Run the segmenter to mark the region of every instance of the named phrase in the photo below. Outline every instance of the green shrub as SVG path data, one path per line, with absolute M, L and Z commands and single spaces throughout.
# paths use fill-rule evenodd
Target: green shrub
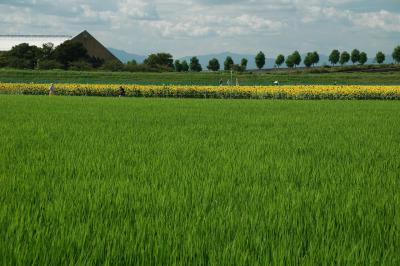
M 100 68 L 103 70 L 115 72 L 119 71 L 123 71 L 124 69 L 124 64 L 118 61 L 108 61 L 104 63 L 104 65 Z
M 85 61 L 77 61 L 75 62 L 71 62 L 69 65 L 69 70 L 78 71 L 86 71 L 91 70 L 93 69 L 92 65 Z
M 63 67 L 63 65 L 55 60 L 43 60 L 39 62 L 38 63 L 38 69 L 43 70 L 60 69 L 64 68 Z

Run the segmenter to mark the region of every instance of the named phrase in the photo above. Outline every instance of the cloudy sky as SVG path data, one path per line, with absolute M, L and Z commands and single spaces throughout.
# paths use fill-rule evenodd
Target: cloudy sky
M 166 51 L 177 57 L 188 55 L 197 55 L 229 51 L 239 53 L 254 54 L 261 49 L 270 57 L 280 53 L 288 54 L 297 48 L 301 53 L 315 50 L 328 54 L 333 48 L 349 50 L 356 47 L 369 53 L 375 53 L 380 50 L 390 53 L 396 45 L 400 45 L 400 0 L 112 0 L 0 0 L 0 34 L 60 34 L 75 35 L 85 28 L 107 46 L 138 54 L 146 55 L 152 52 Z

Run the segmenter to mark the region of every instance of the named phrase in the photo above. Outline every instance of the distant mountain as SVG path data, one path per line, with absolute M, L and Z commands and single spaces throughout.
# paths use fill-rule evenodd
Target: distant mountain
M 125 51 L 112 48 L 108 48 L 111 53 L 113 54 L 124 63 L 129 62 L 127 61 L 135 60 L 139 63 L 142 63 L 146 57 L 146 56 L 139 55 L 126 52 Z
M 239 65 L 242 58 L 246 58 L 248 61 L 248 65 L 247 69 L 251 70 L 253 69 L 257 69 L 255 62 L 255 55 L 243 54 L 239 54 L 228 52 L 222 52 L 224 53 L 212 54 L 208 54 L 204 55 L 196 56 L 198 59 L 204 70 L 207 70 L 208 63 L 212 58 L 217 58 L 220 63 L 222 70 L 223 68 L 223 64 L 227 56 L 231 56 L 235 63 Z M 109 48 L 110 51 L 123 62 L 125 63 L 133 59 L 137 61 L 138 63 L 142 63 L 147 57 L 142 55 L 132 54 L 119 49 Z M 330 65 L 329 56 L 320 54 L 320 60 L 318 65 L 321 66 L 325 65 Z M 268 53 L 267 55 L 266 64 L 264 68 L 273 68 L 275 64 L 275 58 L 268 58 Z M 366 64 L 374 64 L 374 59 L 375 55 L 369 55 L 369 58 Z M 386 55 L 386 59 L 385 63 L 393 63 L 392 55 Z M 184 57 L 178 59 L 180 60 L 185 60 L 189 63 L 192 56 L 188 56 Z M 305 54 L 301 54 L 303 60 L 305 58 Z M 285 63 L 280 67 L 284 68 L 286 67 Z M 299 66 L 303 67 L 305 65 L 303 63 Z M 348 65 L 352 63 L 350 62 Z

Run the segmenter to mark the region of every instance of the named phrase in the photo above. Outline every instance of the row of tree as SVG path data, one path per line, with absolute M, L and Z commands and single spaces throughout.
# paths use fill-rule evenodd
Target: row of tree
M 104 65 L 104 60 L 94 57 L 90 57 L 86 49 L 82 43 L 70 41 L 67 41 L 56 47 L 51 43 L 44 44 L 42 47 L 39 47 L 25 43 L 14 46 L 10 51 L 3 53 L 0 57 L 0 67 L 8 67 L 24 69 L 70 69 L 86 67 L 94 68 L 98 68 Z
M 177 61 L 174 63 L 172 55 L 168 53 L 162 53 L 152 54 L 147 57 L 142 64 L 138 64 L 135 60 L 130 61 L 125 64 L 118 61 L 107 61 L 94 57 L 89 56 L 87 50 L 82 43 L 69 40 L 56 47 L 51 43 L 45 44 L 41 47 L 39 47 L 25 43 L 14 46 L 11 50 L 0 54 L 0 67 L 7 67 L 21 69 L 54 69 L 77 70 L 90 70 L 97 69 L 113 71 L 147 72 L 172 71 L 201 71 L 202 69 L 198 59 L 194 57 L 190 62 L 190 66 L 186 61 L 181 62 Z
M 285 63 L 288 68 L 293 68 L 300 65 L 302 61 L 306 67 L 311 67 L 319 63 L 320 57 L 317 51 L 307 53 L 303 61 L 300 52 L 296 51 L 285 58 L 283 54 L 278 55 L 275 61 L 275 67 L 279 67 Z M 329 62 L 333 65 L 339 64 L 343 66 L 350 61 L 354 64 L 359 63 L 357 64 L 364 65 L 368 60 L 368 56 L 366 52 L 361 52 L 357 49 L 354 49 L 351 54 L 346 51 L 340 52 L 336 49 L 331 52 L 329 58 Z M 231 57 L 228 56 L 225 60 L 224 65 L 224 70 L 229 70 L 242 71 L 246 70 L 247 64 L 248 63 L 247 59 L 243 58 L 240 65 L 235 65 Z M 255 63 L 258 69 L 262 69 L 266 63 L 266 57 L 263 52 L 259 52 L 255 58 Z M 217 59 L 214 58 L 209 61 L 208 69 L 212 71 L 216 71 L 220 70 L 220 65 Z M 375 57 L 375 62 L 382 64 L 387 59 L 383 52 L 379 51 Z M 393 50 L 392 56 L 395 62 L 400 63 L 400 45 Z
M 142 63 L 155 69 L 173 70 L 177 72 L 189 72 L 187 71 L 199 72 L 203 70 L 198 58 L 193 56 L 190 60 L 189 63 L 185 60 L 182 61 L 178 60 L 173 61 L 172 54 L 162 53 L 151 55 Z M 279 68 L 285 63 L 288 68 L 294 68 L 298 66 L 302 63 L 307 67 L 311 67 L 319 63 L 320 57 L 317 51 L 307 53 L 303 60 L 299 52 L 296 51 L 286 57 L 282 54 L 278 55 L 275 61 L 275 66 Z M 339 65 L 345 65 L 350 61 L 354 64 L 358 63 L 363 66 L 368 60 L 368 54 L 355 49 L 350 53 L 344 51 L 341 53 L 335 49 L 330 53 L 329 60 L 332 65 L 341 64 Z M 239 65 L 235 63 L 231 56 L 227 56 L 223 64 L 223 70 L 227 71 L 231 70 L 241 72 L 247 70 L 248 61 L 246 58 L 242 58 Z M 266 63 L 266 57 L 263 52 L 259 52 L 255 58 L 255 63 L 258 69 L 262 69 Z M 207 69 L 211 71 L 218 71 L 222 69 L 222 66 L 217 58 L 212 58 L 208 64 Z M 400 63 L 400 45 L 394 49 L 392 56 L 395 62 Z M 378 64 L 382 64 L 386 60 L 384 52 L 378 52 L 376 55 L 375 60 Z
M 134 59 L 126 64 L 117 61 L 105 62 L 104 60 L 94 57 L 89 56 L 88 52 L 81 42 L 67 41 L 56 47 L 51 43 L 45 44 L 41 47 L 31 46 L 25 43 L 13 47 L 10 51 L 0 54 L 0 67 L 7 67 L 29 69 L 65 69 L 80 70 L 101 69 L 115 71 L 129 71 L 133 72 L 146 71 L 169 71 L 186 72 L 188 71 L 199 72 L 203 70 L 198 58 L 193 56 L 188 63 L 186 60 L 173 60 L 173 56 L 168 53 L 159 53 L 150 55 L 139 65 Z M 275 61 L 275 67 L 280 67 L 285 63 L 288 68 L 294 68 L 298 66 L 303 62 L 306 67 L 311 67 L 319 63 L 320 57 L 317 51 L 307 53 L 303 59 L 298 51 L 296 51 L 286 57 L 282 54 L 278 55 Z M 329 56 L 329 60 L 332 65 L 338 64 L 343 65 L 347 64 L 350 60 L 354 64 L 364 65 L 368 60 L 368 55 L 364 52 L 354 49 L 350 54 L 346 51 L 340 52 L 334 49 Z M 227 71 L 231 70 L 241 72 L 247 70 L 248 60 L 245 58 L 241 59 L 240 64 L 236 64 L 231 56 L 227 56 L 223 64 L 223 70 Z M 266 57 L 263 52 L 259 52 L 255 57 L 255 63 L 258 69 L 264 68 L 266 61 Z M 208 64 L 207 69 L 211 71 L 219 71 L 222 67 L 217 58 L 212 58 Z M 392 56 L 395 62 L 400 63 L 400 45 L 393 50 Z M 375 57 L 375 61 L 380 65 L 386 60 L 384 52 L 378 52 Z
M 173 61 L 173 56 L 168 53 L 159 53 L 155 54 L 150 54 L 144 61 L 142 65 L 144 65 L 149 67 L 153 69 L 158 69 L 167 71 L 186 72 L 190 71 L 197 72 L 202 71 L 202 67 L 197 57 L 192 57 L 189 63 L 185 60 L 182 61 L 178 60 Z M 136 63 L 135 61 L 130 61 L 139 66 L 141 65 Z
M 363 65 L 368 61 L 368 57 L 365 52 L 361 52 L 357 49 L 354 49 L 350 55 L 347 51 L 343 51 L 341 54 L 338 50 L 333 50 L 330 55 L 329 57 L 329 61 L 330 61 L 332 65 L 337 65 L 335 64 L 340 63 L 340 65 L 343 65 L 347 63 L 351 60 L 353 64 L 360 63 L 358 64 Z M 385 60 L 385 56 L 382 52 L 378 52 L 376 55 L 375 59 L 378 64 L 382 64 Z

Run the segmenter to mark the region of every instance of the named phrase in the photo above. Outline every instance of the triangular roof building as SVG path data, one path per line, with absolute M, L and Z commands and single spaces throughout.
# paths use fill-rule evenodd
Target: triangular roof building
M 121 61 L 115 56 L 105 47 L 97 40 L 87 31 L 86 30 L 81 33 L 72 39 L 72 41 L 74 41 L 81 42 L 86 49 L 87 49 L 88 53 L 89 56 L 99 58 L 104 60 L 105 61 Z

